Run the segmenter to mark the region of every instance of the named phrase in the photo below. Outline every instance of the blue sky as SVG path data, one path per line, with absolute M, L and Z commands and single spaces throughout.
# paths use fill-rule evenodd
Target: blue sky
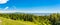
M 7 0 L 9 1 L 4 0 L 7 2 L 5 3 L 0 3 L 0 11 L 3 11 L 1 12 L 6 11 L 13 11 L 11 12 L 15 11 L 19 11 L 29 13 L 56 13 L 56 12 L 60 13 L 60 0 Z M 3 0 L 2 2 L 4 2 Z M 0 0 L 0 2 L 1 2 L 1 1 Z

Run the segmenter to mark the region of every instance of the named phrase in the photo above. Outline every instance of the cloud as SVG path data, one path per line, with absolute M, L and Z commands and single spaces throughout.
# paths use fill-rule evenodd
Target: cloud
M 16 11 L 17 10 L 15 6 L 10 7 L 6 6 L 3 10 L 14 11 Z
M 6 10 L 10 7 L 5 7 L 4 10 Z
M 10 1 L 8 0 L 0 0 L 0 4 L 4 4 L 8 2 L 6 1 Z

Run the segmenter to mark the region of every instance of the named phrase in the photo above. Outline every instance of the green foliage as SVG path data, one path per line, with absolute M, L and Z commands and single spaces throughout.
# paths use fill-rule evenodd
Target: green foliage
M 38 25 L 57 25 L 60 20 L 60 14 L 58 13 L 54 13 L 47 16 L 39 16 L 32 14 L 19 13 L 13 13 L 7 14 L 8 13 L 4 14 L 0 14 L 0 17 L 3 17 L 9 19 L 16 20 L 20 20 L 33 22 Z

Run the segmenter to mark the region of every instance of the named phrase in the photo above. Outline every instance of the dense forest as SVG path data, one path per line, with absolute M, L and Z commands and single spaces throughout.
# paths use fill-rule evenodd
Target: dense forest
M 51 13 L 50 15 L 46 16 L 47 15 L 43 16 L 40 16 L 32 14 L 29 14 L 25 13 L 27 14 L 23 13 L 0 13 L 0 17 L 3 17 L 8 19 L 17 20 L 25 21 L 34 22 L 35 24 L 42 25 L 60 25 L 60 14 L 58 13 Z

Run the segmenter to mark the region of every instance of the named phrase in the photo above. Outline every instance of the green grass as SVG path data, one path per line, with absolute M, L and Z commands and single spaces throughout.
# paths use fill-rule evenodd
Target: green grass
M 33 23 L 34 22 L 25 21 L 21 21 L 13 20 L 1 17 L 0 18 L 0 25 L 38 25 Z

